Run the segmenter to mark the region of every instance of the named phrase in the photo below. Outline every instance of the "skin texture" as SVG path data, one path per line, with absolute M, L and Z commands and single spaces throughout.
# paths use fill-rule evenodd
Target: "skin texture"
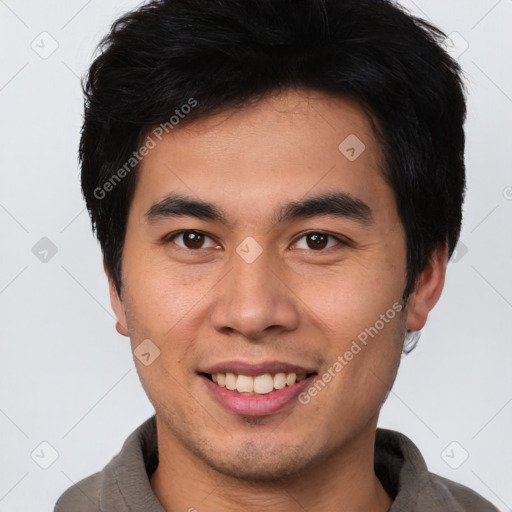
M 320 376 L 348 349 L 354 339 L 401 299 L 406 283 L 406 238 L 396 210 L 394 195 L 380 172 L 381 154 L 367 115 L 356 103 L 307 90 L 286 90 L 243 109 L 228 111 L 171 131 L 143 160 L 129 216 L 122 263 L 123 288 L 120 299 L 110 279 L 111 301 L 118 320 L 117 330 L 130 337 L 133 350 L 147 337 L 160 348 L 160 356 L 148 367 L 135 360 L 141 381 L 156 410 L 160 463 L 150 483 L 166 510 L 231 511 L 320 511 L 331 510 L 386 511 L 392 502 L 373 472 L 375 430 L 379 411 L 396 376 L 405 330 L 420 330 L 442 291 L 447 256 L 445 247 L 435 252 L 418 280 L 418 286 L 401 313 L 392 318 L 344 368 L 305 406 L 296 400 L 275 414 L 250 418 L 233 414 L 215 400 L 197 371 L 207 365 L 235 359 L 252 363 L 277 360 L 314 368 Z M 363 201 L 372 209 L 373 222 L 365 225 L 353 219 L 325 216 L 274 223 L 273 216 L 284 204 L 321 193 L 342 191 Z M 148 222 L 146 211 L 171 192 L 211 202 L 224 211 L 230 225 L 186 216 Z M 349 134 L 355 134 L 367 147 L 355 161 L 349 161 L 337 148 Z M 254 262 L 248 264 L 235 250 L 250 235 L 264 250 Z M 187 248 L 182 236 L 168 237 L 182 230 L 199 230 L 207 235 L 200 249 Z M 310 247 L 305 231 L 323 231 L 349 243 L 330 238 L 327 248 Z

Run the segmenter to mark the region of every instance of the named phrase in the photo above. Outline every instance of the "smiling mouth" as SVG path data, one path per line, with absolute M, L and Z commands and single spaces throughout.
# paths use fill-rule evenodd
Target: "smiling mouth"
M 297 374 L 293 372 L 286 373 L 280 372 L 273 374 L 269 373 L 253 376 L 231 373 L 216 373 L 212 374 L 206 373 L 202 373 L 202 375 L 220 387 L 236 392 L 242 395 L 263 395 L 289 387 L 310 377 L 316 375 L 316 373 L 307 373 Z

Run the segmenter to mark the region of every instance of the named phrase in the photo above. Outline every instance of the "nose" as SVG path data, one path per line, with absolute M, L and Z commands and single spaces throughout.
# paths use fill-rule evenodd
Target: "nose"
M 249 263 L 237 254 L 233 253 L 231 270 L 227 274 L 218 284 L 216 299 L 213 305 L 210 318 L 215 329 L 224 334 L 236 332 L 253 341 L 260 340 L 271 334 L 293 330 L 298 327 L 300 319 L 296 298 L 291 289 L 285 284 L 283 272 L 273 263 L 266 250 L 256 260 Z

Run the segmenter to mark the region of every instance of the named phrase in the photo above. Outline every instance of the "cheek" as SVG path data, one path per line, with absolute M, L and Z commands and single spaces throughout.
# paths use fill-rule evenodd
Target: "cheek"
M 316 313 L 312 318 L 318 318 L 317 324 L 324 334 L 327 375 L 324 380 L 331 380 L 326 398 L 335 404 L 342 395 L 349 407 L 359 408 L 361 404 L 368 403 L 368 407 L 378 406 L 385 396 L 394 379 L 401 354 L 401 340 L 405 327 L 405 317 L 401 300 L 405 279 L 397 278 L 396 270 L 385 256 L 369 264 L 358 263 L 353 265 L 341 274 L 332 276 L 329 282 L 317 288 L 316 293 L 309 295 L 314 302 L 311 308 Z
M 157 392 L 158 385 L 170 386 L 176 380 L 183 381 L 183 373 L 188 367 L 190 361 L 197 357 L 199 339 L 197 333 L 208 313 L 207 295 L 212 286 L 211 279 L 199 278 L 191 273 L 181 272 L 164 264 L 145 261 L 142 257 L 137 260 L 130 261 L 126 266 L 124 299 L 127 320 L 133 352 L 145 340 L 149 339 L 157 348 L 158 356 L 148 367 L 135 358 L 137 369 L 147 393 Z
M 348 340 L 355 338 L 378 321 L 382 331 L 380 316 L 385 314 L 386 327 L 390 320 L 394 319 L 401 308 L 401 300 L 405 279 L 396 278 L 396 274 L 383 264 L 357 262 L 336 270 L 321 279 L 312 279 L 296 281 L 295 291 L 302 301 L 313 314 L 310 319 L 331 339 L 338 340 L 343 344 Z
M 155 259 L 146 258 L 141 254 L 138 258 L 127 258 L 123 265 L 123 275 L 126 287 L 125 295 L 129 300 L 133 323 L 148 330 L 146 336 L 164 337 L 174 329 L 179 329 L 185 318 L 200 309 L 202 301 L 207 295 L 211 287 L 212 273 L 195 266 L 183 266 L 171 265 L 165 258 Z
M 325 417 L 326 411 L 340 421 L 332 421 L 329 428 L 346 429 L 348 425 L 361 423 L 378 413 L 396 376 L 401 352 L 400 334 L 404 323 L 403 314 L 392 308 L 382 310 L 388 323 L 380 318 L 380 313 L 367 322 L 359 322 L 362 326 L 355 328 L 353 320 L 349 330 L 340 326 L 341 334 L 329 344 L 329 352 L 323 372 L 317 379 L 322 382 L 317 384 L 312 392 L 316 397 L 310 396 L 311 404 L 315 409 L 310 416 L 320 418 Z M 350 421 L 346 418 L 349 412 Z

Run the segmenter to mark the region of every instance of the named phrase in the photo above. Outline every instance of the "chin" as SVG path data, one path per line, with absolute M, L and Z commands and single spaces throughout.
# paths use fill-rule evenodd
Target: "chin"
M 205 463 L 218 472 L 227 476 L 250 482 L 269 482 L 291 478 L 300 474 L 312 466 L 313 460 L 304 452 L 304 446 L 292 447 L 288 446 L 268 448 L 252 442 L 246 442 L 243 446 L 228 453 L 224 452 L 222 458 L 216 457 L 212 454 L 202 455 Z

